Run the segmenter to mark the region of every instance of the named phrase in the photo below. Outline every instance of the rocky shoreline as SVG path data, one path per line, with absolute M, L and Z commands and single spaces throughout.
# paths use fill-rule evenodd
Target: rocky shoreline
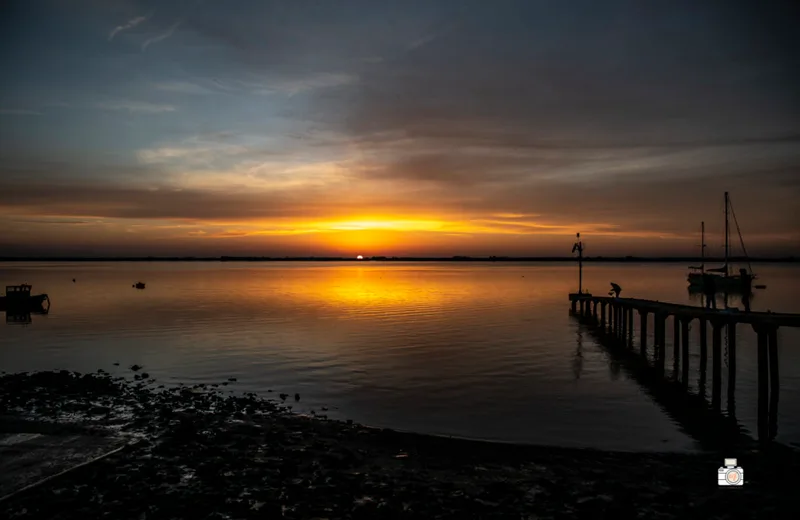
M 128 442 L 126 447 L 104 458 L 0 501 L 0 517 L 19 519 L 106 518 L 144 520 L 161 518 L 412 519 L 438 518 L 442 519 L 643 518 L 792 518 L 798 510 L 792 477 L 800 466 L 795 452 L 763 452 L 737 455 L 746 475 L 745 486 L 734 488 L 719 487 L 714 474 L 724 458 L 738 454 L 645 454 L 497 444 L 435 437 L 368 428 L 353 423 L 294 415 L 278 400 L 264 399 L 254 394 L 228 395 L 209 385 L 183 386 L 168 388 L 141 374 L 133 381 L 104 373 L 82 374 L 63 371 L 0 375 L 0 416 L 9 424 L 81 431 L 87 435 L 120 437 Z

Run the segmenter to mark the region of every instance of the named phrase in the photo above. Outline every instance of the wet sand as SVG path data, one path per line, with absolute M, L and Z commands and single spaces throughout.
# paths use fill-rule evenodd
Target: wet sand
M 0 428 L 7 434 L 38 430 L 53 436 L 82 434 L 129 444 L 123 449 L 0 501 L 0 518 L 107 518 L 140 520 L 160 518 L 415 519 L 420 518 L 475 519 L 592 518 L 793 518 L 798 511 L 792 476 L 800 467 L 796 452 L 775 449 L 744 454 L 712 453 L 693 455 L 661 453 L 646 454 L 498 444 L 436 437 L 368 428 L 356 424 L 291 414 L 279 398 L 268 400 L 252 394 L 228 395 L 219 390 L 235 387 L 235 380 L 215 388 L 205 385 L 166 388 L 146 376 L 134 382 L 100 373 L 87 375 L 65 372 L 0 375 Z M 746 476 L 744 487 L 718 487 L 716 473 L 724 457 L 737 456 Z M 26 442 L 17 442 L 17 453 Z

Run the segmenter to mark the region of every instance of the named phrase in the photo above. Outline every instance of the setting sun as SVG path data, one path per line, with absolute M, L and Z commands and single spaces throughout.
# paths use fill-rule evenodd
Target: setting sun
M 358 260 L 363 260 L 363 256 L 361 255 L 359 255 L 355 258 Z

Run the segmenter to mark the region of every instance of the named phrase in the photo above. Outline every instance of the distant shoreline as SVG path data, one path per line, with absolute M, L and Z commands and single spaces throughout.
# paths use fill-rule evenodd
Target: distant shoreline
M 346 257 L 278 257 L 222 256 L 220 257 L 58 257 L 0 257 L 0 262 L 577 262 L 577 257 L 474 257 L 464 256 L 442 257 L 366 257 L 362 260 Z M 632 256 L 616 257 L 596 257 L 583 257 L 583 262 L 646 263 L 700 263 L 703 259 L 695 257 L 636 257 Z M 730 263 L 799 263 L 800 257 L 789 256 L 787 257 L 761 258 L 749 258 L 737 257 L 729 259 Z M 724 263 L 724 258 L 704 258 L 707 264 Z

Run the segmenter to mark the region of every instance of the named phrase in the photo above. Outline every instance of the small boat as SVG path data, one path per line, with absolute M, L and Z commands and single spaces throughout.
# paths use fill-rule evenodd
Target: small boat
M 145 289 L 145 283 L 141 282 L 138 282 L 131 286 L 137 289 Z
M 31 295 L 32 286 L 27 284 L 23 284 L 12 286 L 6 286 L 5 296 L 0 298 L 0 310 L 19 312 L 25 313 L 27 311 L 41 311 L 45 309 L 45 302 L 47 310 L 49 309 L 50 301 L 47 294 Z

